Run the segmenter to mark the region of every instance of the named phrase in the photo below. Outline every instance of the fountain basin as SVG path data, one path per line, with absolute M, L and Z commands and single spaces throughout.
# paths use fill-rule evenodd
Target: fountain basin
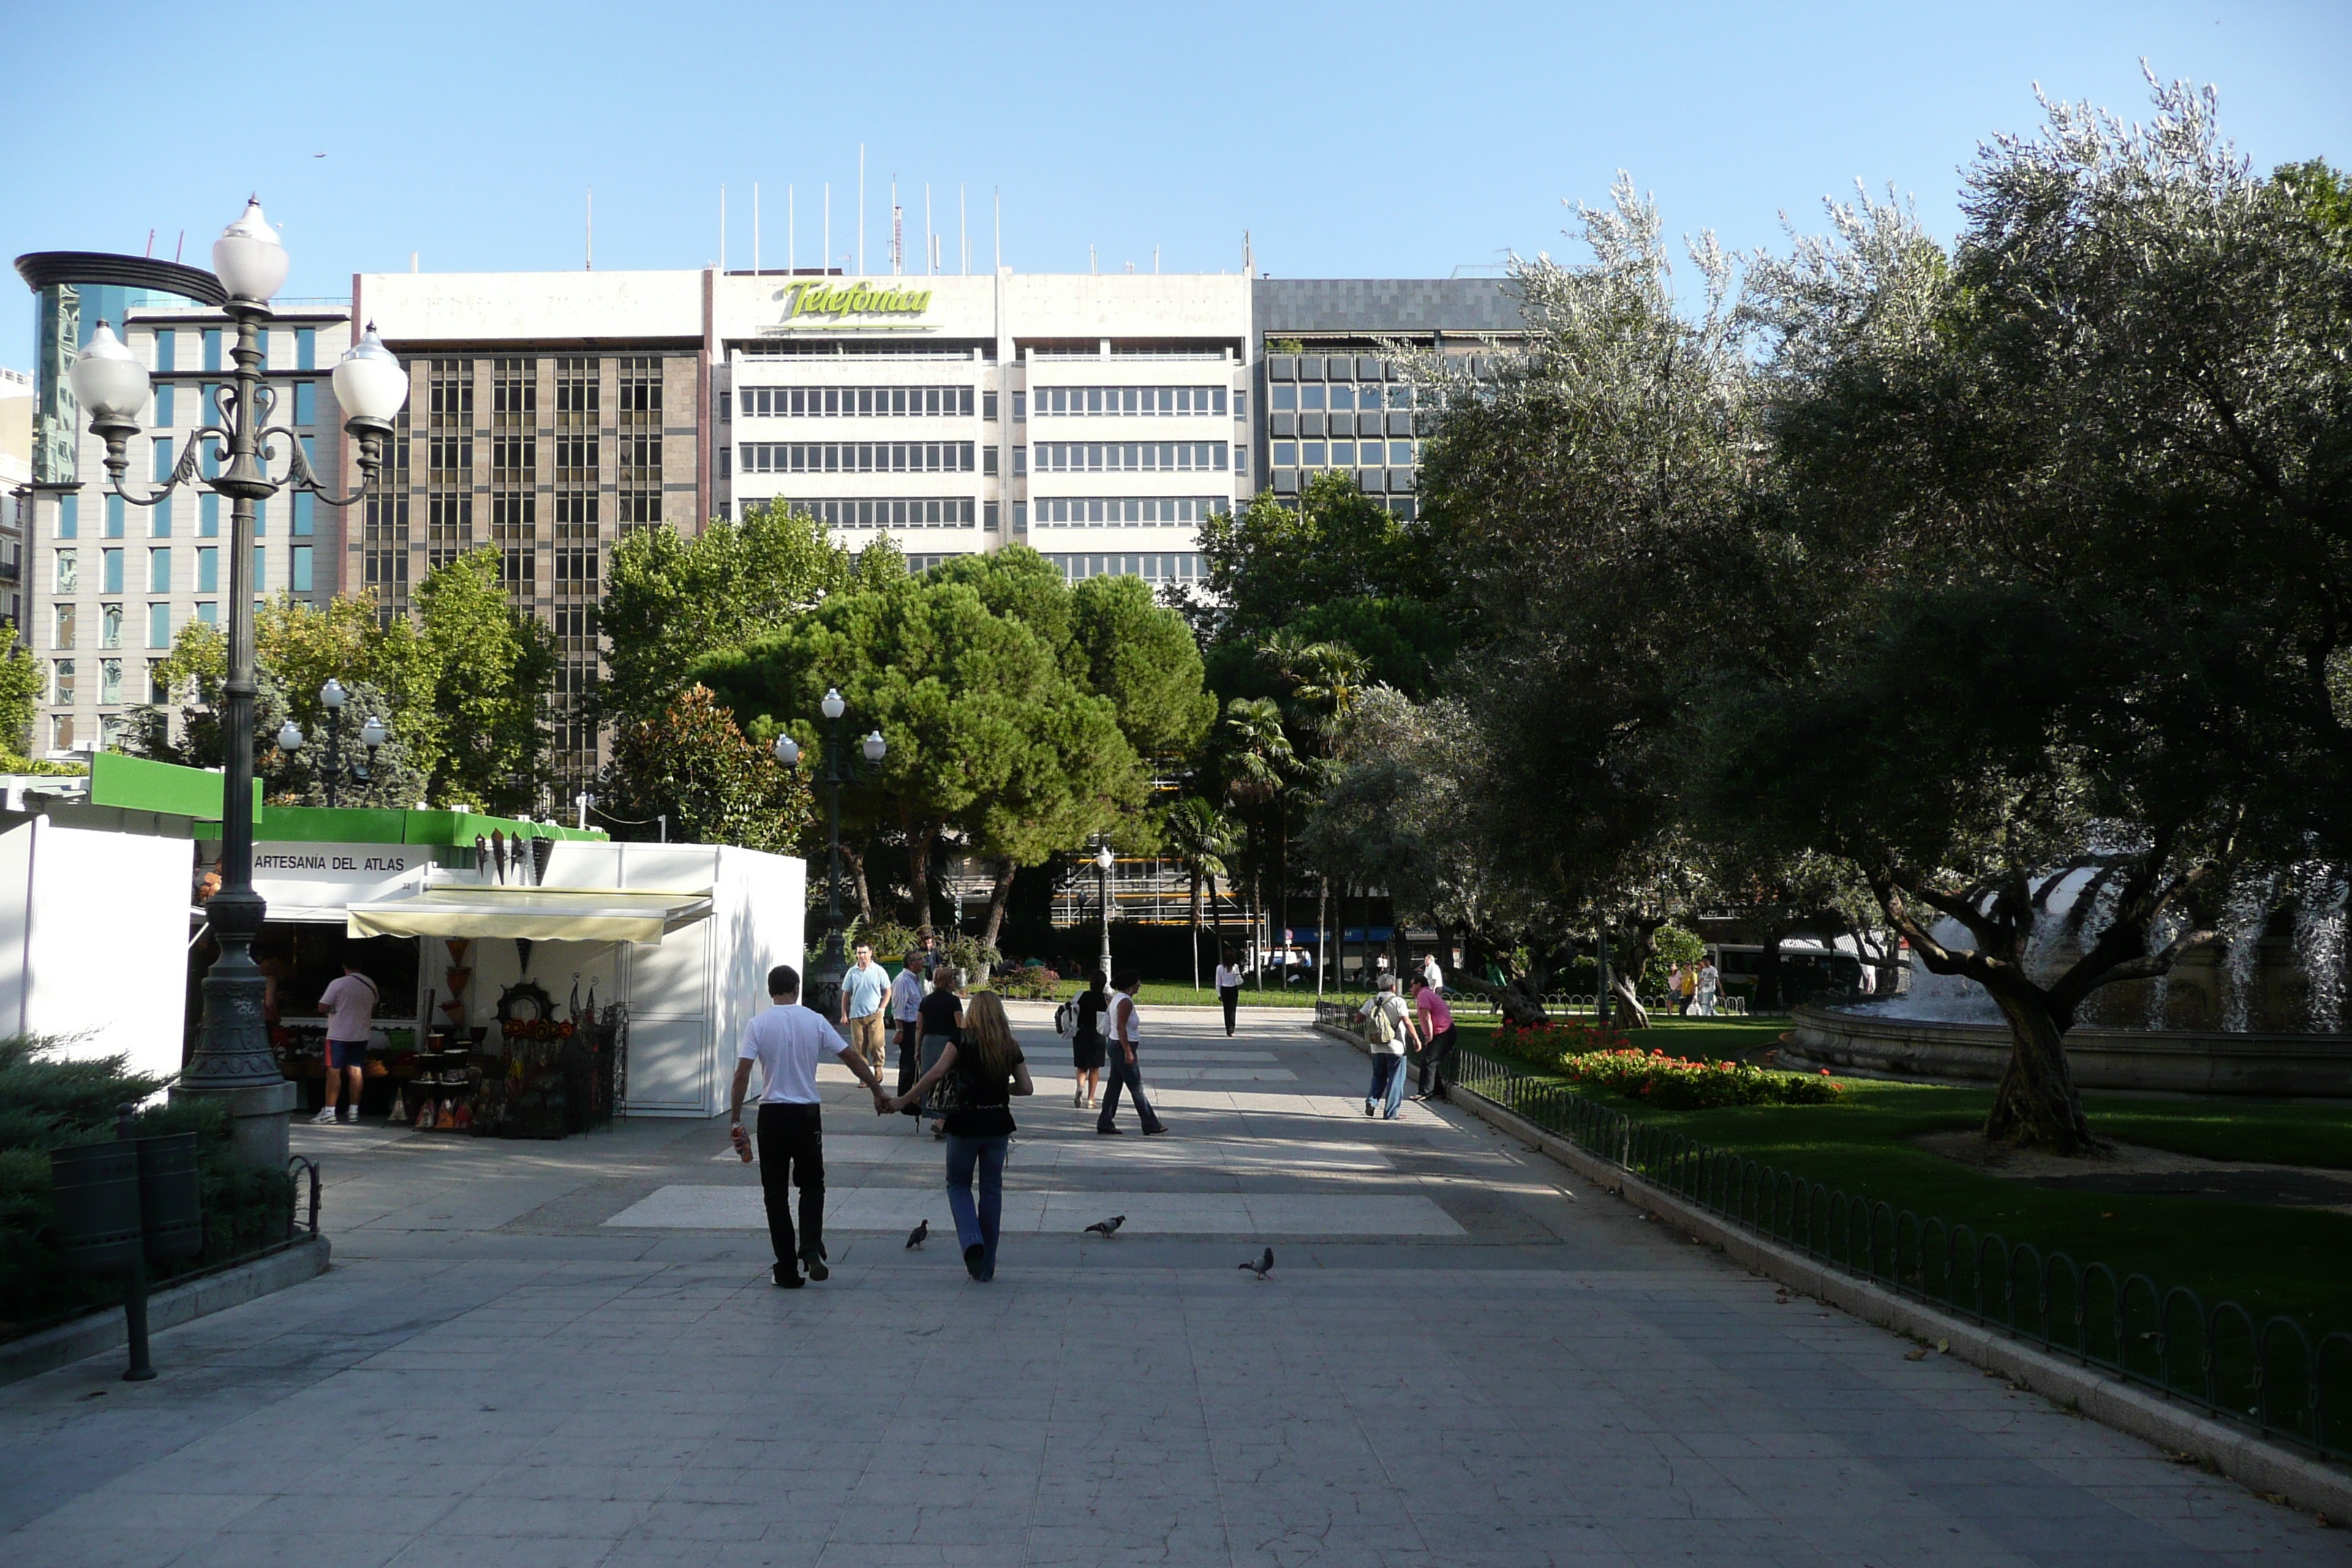
M 2199 1094 L 2275 1097 L 2352 1098 L 2352 1034 L 2307 1034 L 2109 1028 L 2085 1025 L 2069 1031 L 2065 1044 L 2074 1081 L 2082 1090 L 2143 1090 Z M 1930 1083 L 1995 1084 L 2011 1053 L 2009 1032 L 2002 1025 L 1938 1021 L 1809 1005 L 1794 1009 L 1791 1029 L 1779 1046 L 1781 1066 Z

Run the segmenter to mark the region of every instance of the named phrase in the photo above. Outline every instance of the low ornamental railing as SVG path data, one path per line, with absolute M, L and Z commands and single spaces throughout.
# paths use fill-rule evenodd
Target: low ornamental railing
M 2317 1340 L 2296 1320 L 2276 1314 L 2263 1320 L 2234 1300 L 2208 1304 L 2197 1291 L 2053 1251 L 1833 1189 L 1628 1114 L 1465 1048 L 1455 1052 L 1455 1082 L 1588 1152 L 1677 1194 L 1727 1223 L 1795 1249 L 1817 1262 L 2187 1402 L 2228 1421 L 2292 1441 L 2332 1460 L 2352 1458 L 2352 1333 L 2330 1332 Z

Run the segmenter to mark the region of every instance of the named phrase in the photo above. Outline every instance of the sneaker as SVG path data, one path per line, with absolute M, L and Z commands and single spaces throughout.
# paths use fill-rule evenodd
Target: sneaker
M 821 1251 L 815 1255 L 804 1255 L 802 1260 L 805 1268 L 807 1279 L 821 1282 L 829 1279 L 829 1270 Z
M 339 1112 L 336 1107 L 323 1107 L 311 1119 L 312 1124 L 331 1124 L 339 1121 Z
M 985 1247 L 976 1242 L 964 1249 L 963 1256 L 969 1276 L 975 1280 L 982 1280 L 985 1277 L 984 1272 Z
M 772 1284 L 778 1288 L 788 1289 L 803 1288 L 803 1282 L 796 1268 L 791 1268 L 782 1263 L 772 1265 L 771 1275 Z

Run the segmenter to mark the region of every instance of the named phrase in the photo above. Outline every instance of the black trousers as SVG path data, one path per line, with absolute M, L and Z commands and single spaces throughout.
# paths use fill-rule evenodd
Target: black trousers
M 822 1222 L 824 1188 L 820 1109 L 816 1104 L 772 1103 L 761 1104 L 757 1123 L 757 1149 L 764 1205 L 775 1258 L 780 1266 L 791 1269 L 801 1257 L 823 1258 Z M 799 1188 L 797 1239 L 788 1186 Z
M 1450 1025 L 1431 1039 L 1423 1054 L 1420 1068 L 1419 1089 L 1423 1095 L 1440 1100 L 1446 1099 L 1444 1074 L 1456 1046 L 1455 1027 Z
M 1230 1037 L 1234 1034 L 1236 1026 L 1236 1009 L 1240 991 L 1238 986 L 1220 986 L 1218 992 L 1223 1009 L 1226 1033 Z

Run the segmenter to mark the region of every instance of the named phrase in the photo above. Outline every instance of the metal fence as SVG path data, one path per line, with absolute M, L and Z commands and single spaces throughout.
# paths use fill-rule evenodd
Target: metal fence
M 2234 1300 L 2208 1304 L 2197 1291 L 2034 1246 L 1846 1193 L 1687 1137 L 1465 1049 L 1454 1054 L 1455 1082 L 1618 1168 L 1638 1174 L 1734 1226 L 1794 1248 L 1816 1262 L 2192 1404 L 2221 1418 L 2340 1460 L 2352 1454 L 2352 1333 L 2313 1334 L 2291 1317 L 2257 1315 Z

